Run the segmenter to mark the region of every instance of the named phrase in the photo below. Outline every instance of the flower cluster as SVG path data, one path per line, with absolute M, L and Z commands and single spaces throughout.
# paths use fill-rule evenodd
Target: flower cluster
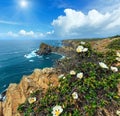
M 100 67 L 102 68 L 109 69 L 109 68 L 105 63 L 101 62 L 99 62 Z M 111 66 L 110 69 L 114 72 L 118 72 L 118 68 L 113 66 Z
M 83 77 L 83 72 L 78 73 L 76 74 L 76 71 L 72 70 L 70 72 L 71 77 L 72 76 L 76 75 L 76 77 L 80 79 L 84 78 Z
M 77 53 L 86 52 L 88 51 L 88 48 L 84 48 L 84 47 L 80 45 L 80 46 L 77 47 L 76 50 Z

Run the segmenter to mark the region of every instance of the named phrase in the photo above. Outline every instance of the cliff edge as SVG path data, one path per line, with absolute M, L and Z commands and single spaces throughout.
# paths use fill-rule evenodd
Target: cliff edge
M 48 88 L 50 83 L 51 84 L 54 86 L 57 86 L 58 84 L 58 75 L 53 68 L 46 68 L 42 70 L 38 69 L 35 69 L 33 73 L 31 75 L 27 76 L 23 76 L 22 80 L 21 81 L 18 85 L 16 84 L 10 84 L 7 91 L 6 96 L 6 100 L 4 102 L 0 102 L 0 116 L 18 116 L 20 115 L 17 111 L 18 106 L 26 101 L 26 99 L 32 92 L 37 90 L 42 89 L 44 90 L 44 93 Z

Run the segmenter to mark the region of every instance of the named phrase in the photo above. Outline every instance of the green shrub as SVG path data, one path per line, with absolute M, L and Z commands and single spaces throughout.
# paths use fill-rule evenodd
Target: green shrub
M 114 40 L 106 47 L 110 49 L 120 50 L 120 39 L 115 39 L 117 40 Z

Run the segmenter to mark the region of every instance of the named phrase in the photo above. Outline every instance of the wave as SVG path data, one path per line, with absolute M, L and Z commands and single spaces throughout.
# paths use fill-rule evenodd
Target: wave
M 35 52 L 38 50 L 33 50 L 31 53 L 27 54 L 24 55 L 24 57 L 28 59 L 38 56 Z

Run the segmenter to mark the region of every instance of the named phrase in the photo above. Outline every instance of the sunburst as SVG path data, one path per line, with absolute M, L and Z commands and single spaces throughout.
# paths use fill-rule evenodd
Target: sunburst
M 24 8 L 28 7 L 28 2 L 26 0 L 22 0 L 20 1 L 20 5 L 23 9 Z

